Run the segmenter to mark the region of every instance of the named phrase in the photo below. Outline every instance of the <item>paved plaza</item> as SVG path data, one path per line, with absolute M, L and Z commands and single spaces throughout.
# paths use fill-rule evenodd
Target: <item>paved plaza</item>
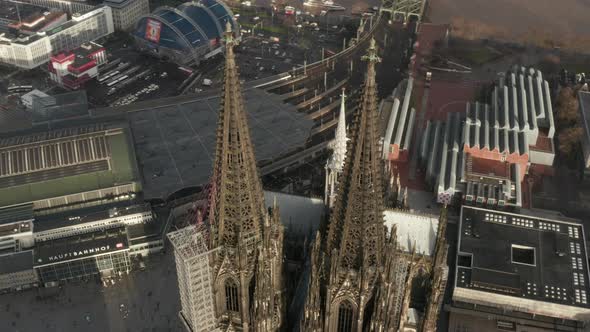
M 114 331 L 135 332 L 183 331 L 178 315 L 180 306 L 173 255 L 171 251 L 163 255 L 156 255 L 145 271 L 136 272 L 106 287 L 91 281 L 87 283 L 71 284 L 62 287 L 59 295 L 46 299 L 38 299 L 38 290 L 30 290 L 19 293 L 0 295 L 0 332 L 67 332 L 71 331 L 98 332 Z

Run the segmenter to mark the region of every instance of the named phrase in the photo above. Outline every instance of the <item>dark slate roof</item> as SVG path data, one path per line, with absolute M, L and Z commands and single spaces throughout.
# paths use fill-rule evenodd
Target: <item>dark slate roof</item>
M 135 205 L 131 202 L 124 202 L 88 207 L 74 210 L 70 210 L 60 213 L 37 216 L 34 222 L 34 228 L 35 232 L 44 231 L 64 227 L 88 223 L 100 220 L 111 218 L 111 212 L 116 212 L 118 217 L 122 217 L 128 215 L 137 213 L 148 212 L 151 210 L 149 204 L 143 204 Z
M 100 231 L 48 241 L 35 243 L 35 266 L 59 263 L 61 262 L 80 259 L 122 250 L 127 250 L 129 246 L 125 227 L 119 227 Z
M 582 224 L 565 222 L 472 207 L 463 206 L 461 216 L 456 287 L 466 288 L 521 298 L 586 308 L 590 308 L 586 295 L 589 291 L 588 264 Z M 534 248 L 534 265 L 529 265 L 513 262 L 513 246 Z M 471 255 L 471 268 L 466 262 L 465 256 Z M 576 293 L 585 295 L 576 297 Z
M 28 270 L 32 270 L 33 266 L 33 251 L 31 250 L 25 251 L 17 252 L 0 256 L 0 274 L 14 273 Z
M 34 219 L 33 208 L 33 204 L 24 204 L 21 205 L 0 209 L 0 225 L 10 224 L 16 222 L 30 220 Z

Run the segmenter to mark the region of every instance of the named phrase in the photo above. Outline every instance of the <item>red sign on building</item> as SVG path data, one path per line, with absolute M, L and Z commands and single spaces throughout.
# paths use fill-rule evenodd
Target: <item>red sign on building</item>
M 160 39 L 160 35 L 162 24 L 161 22 L 155 20 L 149 19 L 147 20 L 145 38 L 156 43 L 158 43 Z

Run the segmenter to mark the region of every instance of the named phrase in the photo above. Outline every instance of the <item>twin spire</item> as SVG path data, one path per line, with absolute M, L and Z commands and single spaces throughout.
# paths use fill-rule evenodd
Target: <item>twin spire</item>
M 283 318 L 282 252 L 283 248 L 283 228 L 276 203 L 270 213 L 265 206 L 262 184 L 257 170 L 256 161 L 243 100 L 241 86 L 233 48 L 238 43 L 228 22 L 225 34 L 226 60 L 224 71 L 224 81 L 216 135 L 216 150 L 211 187 L 209 222 L 211 227 L 210 248 L 215 250 L 211 256 L 210 262 L 215 290 L 216 316 L 221 326 L 230 327 L 236 324 L 236 329 L 244 332 L 265 330 L 276 331 L 281 326 Z
M 226 46 L 226 62 L 224 72 L 224 84 L 221 99 L 217 132 L 216 154 L 214 165 L 212 183 L 213 188 L 212 207 L 210 211 L 209 219 L 216 231 L 212 235 L 212 246 L 236 247 L 243 237 L 252 237 L 260 239 L 262 235 L 262 228 L 265 216 L 265 208 L 262 187 L 256 166 L 256 162 L 244 107 L 239 76 L 234 54 L 233 48 L 237 43 L 233 35 L 229 21 L 226 26 L 225 38 Z
M 383 244 L 383 203 L 382 162 L 378 147 L 379 135 L 377 120 L 377 94 L 375 78 L 375 64 L 381 60 L 377 55 L 377 48 L 372 38 L 367 55 L 361 59 L 368 61 L 366 78 L 359 107 L 351 129 L 351 142 L 347 151 L 346 160 L 336 196 L 336 201 L 330 220 L 328 238 L 328 253 L 335 249 L 339 251 L 339 260 L 338 264 L 345 268 L 360 270 L 363 266 L 367 267 L 376 265 L 381 260 Z
M 379 62 L 375 41 L 371 39 L 367 55 L 362 58 L 368 62 L 365 82 L 349 133 L 350 141 L 347 145 L 345 161 L 338 182 L 334 204 L 331 210 L 326 238 L 316 238 L 312 251 L 312 265 L 310 273 L 310 282 L 302 325 L 304 330 L 316 332 L 357 331 L 365 330 L 375 322 L 379 322 L 380 317 L 387 317 L 389 313 L 382 310 L 391 298 L 393 277 L 383 272 L 393 265 L 395 242 L 395 235 L 388 237 L 383 218 L 384 204 L 382 176 L 383 168 L 379 144 L 380 136 L 377 111 L 377 88 L 375 78 L 375 64 Z M 338 146 L 345 128 L 342 119 L 338 126 L 334 145 Z M 375 294 L 382 294 L 380 302 L 368 303 L 375 298 Z M 341 111 L 341 120 L 345 112 Z

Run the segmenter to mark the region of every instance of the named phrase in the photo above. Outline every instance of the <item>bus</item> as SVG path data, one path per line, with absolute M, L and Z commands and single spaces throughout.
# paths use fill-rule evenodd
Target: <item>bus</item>
M 12 93 L 16 93 L 29 92 L 33 90 L 33 87 L 30 85 L 23 85 L 19 86 L 12 86 L 7 88 L 8 92 Z
M 128 75 L 124 75 L 122 76 L 121 76 L 108 83 L 107 86 L 110 87 L 114 85 L 127 79 L 128 77 Z
M 179 65 L 178 69 L 190 75 L 193 73 L 193 70 L 189 68 L 180 66 Z
M 104 75 L 99 77 L 98 80 L 99 83 L 103 83 L 110 78 L 120 73 L 118 72 L 120 71 L 116 70 L 114 71 L 109 72 Z
M 118 79 L 114 79 L 116 80 L 112 80 L 111 82 L 107 83 L 107 87 L 110 87 L 116 84 L 117 82 L 118 84 Z

